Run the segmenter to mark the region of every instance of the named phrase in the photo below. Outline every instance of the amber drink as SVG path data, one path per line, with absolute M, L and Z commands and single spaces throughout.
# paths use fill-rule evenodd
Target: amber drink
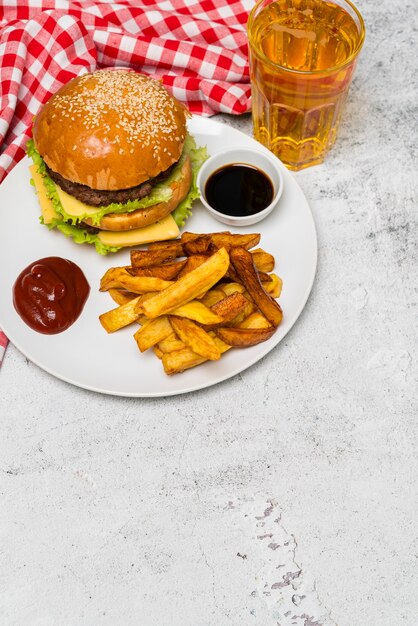
M 296 170 L 322 162 L 327 152 L 334 143 L 343 109 L 365 34 L 364 22 L 359 12 L 349 0 L 259 0 L 251 12 L 248 23 L 249 48 L 252 89 L 252 113 L 255 138 L 267 147 L 287 165 L 289 169 Z

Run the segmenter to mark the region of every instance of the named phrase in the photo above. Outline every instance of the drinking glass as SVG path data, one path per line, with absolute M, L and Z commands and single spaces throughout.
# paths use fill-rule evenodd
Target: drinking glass
M 350 0 L 259 0 L 251 12 L 248 21 L 249 54 L 252 91 L 252 115 L 255 138 L 272 151 L 290 170 L 298 170 L 321 162 L 335 141 L 345 102 L 365 36 L 365 26 L 362 16 Z

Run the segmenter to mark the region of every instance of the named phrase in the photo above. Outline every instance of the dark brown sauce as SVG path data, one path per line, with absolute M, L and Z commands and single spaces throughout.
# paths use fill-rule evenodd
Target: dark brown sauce
M 234 163 L 222 167 L 211 174 L 205 186 L 205 198 L 212 208 L 221 213 L 232 216 L 249 216 L 263 211 L 273 201 L 274 189 L 271 180 L 264 172 L 257 168 L 247 164 Z
M 24 269 L 17 278 L 13 288 L 13 301 L 16 310 L 26 324 L 38 332 L 45 334 L 56 334 L 65 330 L 74 323 L 81 313 L 90 291 L 90 287 L 81 269 L 71 261 L 58 257 L 47 257 L 34 262 Z

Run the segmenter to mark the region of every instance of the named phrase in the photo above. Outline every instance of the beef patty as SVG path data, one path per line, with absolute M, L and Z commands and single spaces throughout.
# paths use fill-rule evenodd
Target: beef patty
M 129 201 L 140 199 L 150 194 L 153 186 L 165 179 L 170 175 L 173 169 L 177 164 L 175 163 L 156 177 L 144 182 L 139 185 L 127 189 L 117 190 L 95 190 L 85 185 L 73 182 L 63 177 L 46 166 L 47 173 L 54 182 L 63 190 L 87 205 L 97 207 L 106 206 L 115 203 L 125 204 Z

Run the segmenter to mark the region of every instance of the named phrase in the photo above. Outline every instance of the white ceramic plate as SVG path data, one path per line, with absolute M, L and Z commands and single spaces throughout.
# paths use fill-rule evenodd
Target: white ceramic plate
M 2 225 L 0 235 L 0 326 L 16 347 L 30 360 L 49 373 L 76 386 L 108 394 L 131 397 L 147 397 L 168 396 L 193 391 L 210 386 L 230 378 L 257 362 L 279 343 L 297 320 L 309 296 L 315 275 L 317 258 L 317 241 L 313 218 L 305 197 L 292 174 L 277 159 L 277 167 L 281 168 L 284 179 L 284 190 L 278 208 L 268 218 L 254 226 L 242 227 L 240 232 L 260 232 L 262 236 L 260 245 L 275 256 L 277 271 L 283 280 L 283 291 L 279 301 L 284 312 L 284 321 L 269 341 L 247 349 L 232 349 L 216 362 L 211 362 L 171 377 L 164 374 L 161 363 L 151 350 L 141 355 L 133 338 L 134 325 L 108 336 L 98 321 L 99 314 L 115 306 L 109 295 L 98 291 L 100 278 L 109 267 L 129 264 L 129 250 L 122 250 L 113 255 L 100 256 L 89 245 L 77 245 L 57 231 L 51 231 L 38 223 L 39 209 L 35 193 L 30 184 L 29 162 L 26 157 L 14 169 L 0 186 L 0 207 Z M 83 270 L 91 287 L 90 295 L 82 314 L 72 327 L 60 334 L 48 336 L 32 331 L 21 319 L 14 309 L 12 298 L 13 283 L 23 268 L 34 261 L 47 256 L 60 256 L 74 262 Z M 193 117 L 189 123 L 190 132 L 195 136 L 198 145 L 207 145 L 209 155 L 235 146 L 252 147 L 263 150 L 259 143 L 236 129 L 208 119 Z M 220 231 L 226 229 L 209 215 L 200 203 L 195 203 L 192 216 L 187 223 L 187 230 L 198 232 Z

